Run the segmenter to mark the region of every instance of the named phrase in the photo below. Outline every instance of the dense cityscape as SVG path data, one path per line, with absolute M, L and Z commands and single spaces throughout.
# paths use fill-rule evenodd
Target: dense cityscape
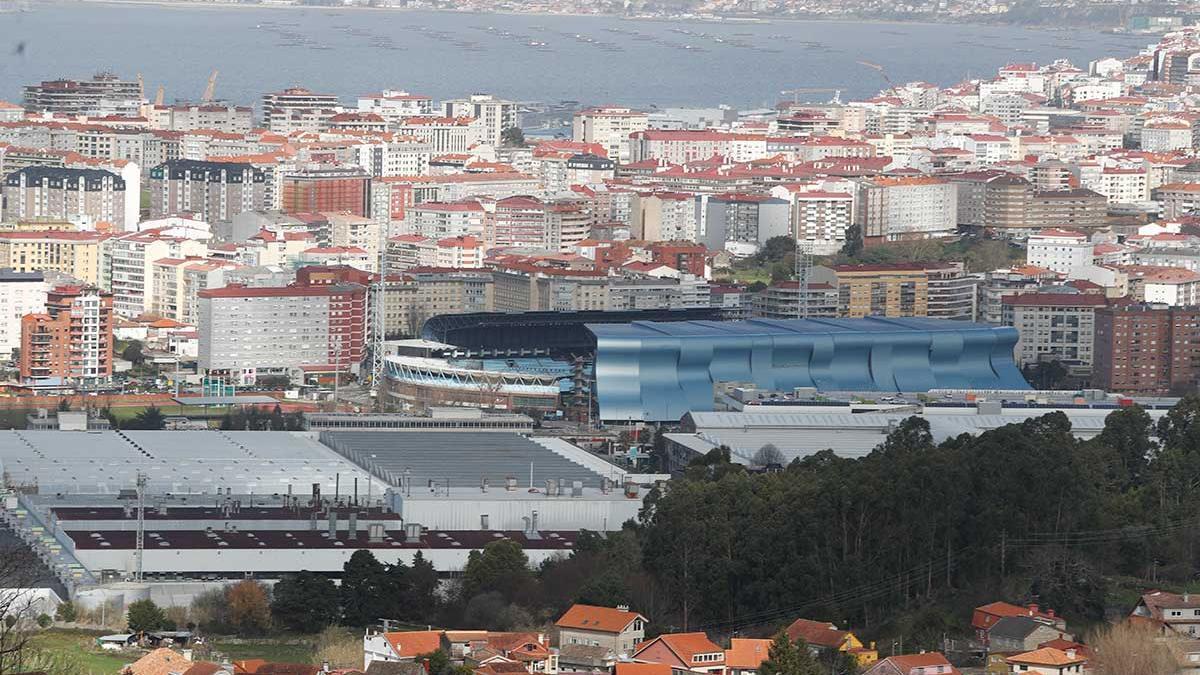
M 507 97 L 504 85 L 437 98 L 397 81 L 348 97 L 300 83 L 264 83 L 256 100 L 226 100 L 217 69 L 194 100 L 172 100 L 140 73 L 110 72 L 87 62 L 53 80 L 20 82 L 21 100 L 0 101 L 0 675 L 813 675 L 1200 674 L 1200 521 L 1200 27 L 1182 7 L 1134 13 L 1122 7 L 1109 26 L 1146 44 L 1086 62 L 1032 63 L 1018 44 L 1006 66 L 953 84 L 893 80 L 890 64 L 858 60 L 853 68 L 885 85 L 869 98 L 834 88 L 796 86 L 764 108 L 629 105 L 610 92 L 556 104 Z M 672 17 L 667 38 L 630 27 L 552 35 L 598 53 L 620 50 L 615 35 L 675 52 L 731 48 L 764 56 L 779 52 L 748 34 L 710 32 L 709 22 L 873 11 L 871 3 L 736 2 L 397 3 L 404 8 Z M 890 6 L 887 11 L 966 19 L 1020 7 L 994 2 Z M 337 51 L 281 16 L 251 29 L 291 47 Z M 405 49 L 383 30 L 369 32 L 330 15 L 327 30 L 361 38 L 377 50 Z M 482 19 L 474 30 L 541 53 L 544 34 L 515 34 Z M 471 37 L 416 24 L 410 31 L 472 53 L 489 50 Z

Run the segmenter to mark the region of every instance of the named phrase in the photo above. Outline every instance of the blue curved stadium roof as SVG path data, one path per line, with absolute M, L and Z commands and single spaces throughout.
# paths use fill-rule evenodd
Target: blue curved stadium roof
M 691 411 L 712 411 L 714 382 L 747 382 L 764 389 L 781 390 L 810 386 L 822 391 L 886 391 L 921 392 L 933 389 L 989 389 L 1020 390 L 1029 388 L 1012 359 L 1018 333 L 1013 328 L 938 319 L 873 317 L 861 319 L 828 319 L 654 322 L 619 324 L 587 324 L 596 338 L 596 388 L 601 420 L 674 421 Z

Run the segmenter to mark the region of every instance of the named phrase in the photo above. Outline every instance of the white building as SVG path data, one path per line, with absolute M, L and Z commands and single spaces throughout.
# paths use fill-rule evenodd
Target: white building
M 648 129 L 649 122 L 649 114 L 627 108 L 611 107 L 601 107 L 584 110 L 576 113 L 573 119 L 573 140 L 586 143 L 596 143 L 606 148 L 608 158 L 620 163 L 628 163 L 630 159 L 630 134 Z
M 1165 268 L 1145 276 L 1143 288 L 1145 301 L 1149 303 L 1159 303 L 1174 306 L 1192 306 L 1200 304 L 1200 273 L 1190 270 L 1175 268 Z
M 501 144 L 501 139 L 504 129 L 521 126 L 517 113 L 517 103 L 486 94 L 473 94 L 468 98 L 443 101 L 443 115 L 453 118 L 462 117 L 470 117 L 481 121 L 483 129 L 483 141 L 497 147 Z
M 101 287 L 113 293 L 113 310 L 119 317 L 132 318 L 153 310 L 155 306 L 154 272 L 153 265 L 155 261 L 166 258 L 184 259 L 194 257 L 203 258 L 208 256 L 208 247 L 205 241 L 168 236 L 160 230 L 147 230 L 128 234 L 105 241 L 102 248 L 101 271 Z
M 1027 264 L 1065 274 L 1077 268 L 1093 265 L 1094 245 L 1083 233 L 1058 229 L 1050 229 L 1030 235 L 1027 241 Z
M 855 222 L 861 226 L 864 239 L 879 241 L 897 241 L 943 237 L 953 235 L 957 228 L 957 189 L 954 183 L 933 176 L 905 176 L 901 177 L 879 177 L 861 181 L 858 188 Z
M 47 285 L 41 272 L 16 272 L 10 269 L 0 269 L 0 361 L 12 358 L 14 350 L 19 348 L 21 343 L 21 318 L 27 314 L 44 313 L 46 309 Z

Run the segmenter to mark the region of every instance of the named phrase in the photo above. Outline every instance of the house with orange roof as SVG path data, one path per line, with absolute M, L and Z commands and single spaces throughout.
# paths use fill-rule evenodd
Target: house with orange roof
M 725 652 L 722 648 L 710 641 L 704 632 L 689 632 L 687 633 L 669 633 L 660 635 L 639 645 L 633 655 L 635 660 L 669 665 L 673 671 L 680 671 L 696 673 L 723 673 L 725 669 Z
M 614 668 L 614 675 L 672 675 L 673 671 L 671 666 L 667 664 L 655 663 L 623 662 L 618 662 Z
M 645 637 L 646 617 L 623 606 L 613 608 L 576 604 L 571 607 L 555 624 L 558 630 L 558 644 L 561 651 L 573 645 L 581 645 L 605 648 L 616 655 L 630 654 Z
M 838 629 L 834 624 L 799 618 L 786 628 L 785 632 L 791 640 L 803 639 L 815 653 L 823 651 L 839 651 L 852 655 L 860 667 L 868 666 L 878 661 L 878 654 L 873 643 L 866 647 L 851 631 Z
M 755 675 L 762 664 L 769 656 L 769 651 L 773 640 L 767 639 L 732 638 L 730 648 L 725 650 L 725 662 L 727 675 Z
M 974 608 L 972 619 L 972 626 L 976 631 L 977 639 L 986 646 L 988 642 L 988 633 L 1001 618 L 1023 616 L 1041 619 L 1046 623 L 1062 630 L 1066 628 L 1065 620 L 1055 614 L 1051 608 L 1043 612 L 1036 603 L 1023 607 L 1002 601 L 998 601 Z
M 443 649 L 445 642 L 444 632 L 439 630 L 430 630 L 426 631 L 406 631 L 370 632 L 363 638 L 364 668 L 369 667 L 373 661 L 396 662 L 414 661 L 418 656 Z
M 120 675 L 182 675 L 193 666 L 193 662 L 177 652 L 167 648 L 159 648 L 151 651 L 133 663 L 126 666 L 120 671 Z
M 961 672 L 950 663 L 943 654 L 936 652 L 886 657 L 879 661 L 871 667 L 863 671 L 862 675 L 961 675 Z
M 1016 673 L 1036 675 L 1070 675 L 1081 673 L 1089 660 L 1073 648 L 1069 648 L 1065 651 L 1050 647 L 1044 647 L 1035 650 L 1018 654 L 1009 657 L 1005 660 L 1011 667 L 1011 673 Z

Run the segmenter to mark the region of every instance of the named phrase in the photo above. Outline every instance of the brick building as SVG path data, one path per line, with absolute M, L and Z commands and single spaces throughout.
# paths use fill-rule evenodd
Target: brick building
M 59 286 L 47 292 L 46 312 L 26 315 L 21 322 L 21 344 L 19 368 L 22 381 L 56 377 L 74 381 L 94 381 L 107 379 L 112 376 L 113 328 L 113 308 L 112 295 L 93 287 L 83 286 Z
M 344 212 L 363 217 L 370 215 L 371 177 L 363 169 L 336 167 L 307 167 L 284 173 L 281 180 L 281 210 L 287 214 L 305 213 Z
M 1200 380 L 1200 307 L 1170 307 L 1146 304 L 1119 304 L 1097 310 L 1095 318 L 1095 359 L 1092 381 L 1093 385 L 1111 391 L 1133 394 L 1166 394 L 1175 391 L 1194 390 Z

